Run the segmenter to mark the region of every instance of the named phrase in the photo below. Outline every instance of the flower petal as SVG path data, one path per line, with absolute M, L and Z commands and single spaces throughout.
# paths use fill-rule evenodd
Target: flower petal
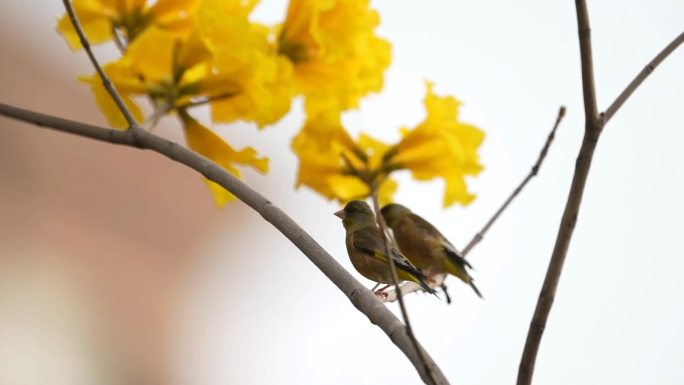
M 256 149 L 249 147 L 239 151 L 234 149 L 218 135 L 203 125 L 186 113 L 181 111 L 180 115 L 183 123 L 186 139 L 189 147 L 220 165 L 228 171 L 240 178 L 241 173 L 235 164 L 251 167 L 262 173 L 268 172 L 268 159 L 264 158 L 258 158 Z M 218 206 L 221 207 L 226 203 L 234 199 L 232 194 L 220 186 L 210 181 L 209 186 L 214 194 Z
M 90 85 L 95 97 L 98 106 L 105 116 L 110 125 L 114 128 L 124 130 L 128 128 L 129 124 L 114 100 L 106 89 L 98 74 L 91 76 L 83 76 L 78 79 Z M 144 120 L 143 114 L 140 108 L 133 99 L 125 95 L 120 95 L 124 103 L 138 124 Z

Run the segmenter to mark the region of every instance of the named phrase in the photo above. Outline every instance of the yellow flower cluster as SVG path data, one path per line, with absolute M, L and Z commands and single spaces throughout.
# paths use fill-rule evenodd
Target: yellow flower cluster
M 382 78 L 390 58 L 390 44 L 372 33 L 379 20 L 377 13 L 369 8 L 367 0 L 320 1 L 316 0 L 292 0 L 285 21 L 281 26 L 266 26 L 249 20 L 257 0 L 73 0 L 73 6 L 90 44 L 115 42 L 123 56 L 103 67 L 135 118 L 142 123 L 144 118 L 136 99 L 143 96 L 152 102 L 155 111 L 145 122 L 149 127 L 166 114 L 177 114 L 184 127 L 188 146 L 221 164 L 232 173 L 239 174 L 235 164 L 250 165 L 265 173 L 268 164 L 251 148 L 236 152 L 222 139 L 190 116 L 189 110 L 197 105 L 210 104 L 213 122 L 227 123 L 239 120 L 254 122 L 261 128 L 278 121 L 289 111 L 292 99 L 299 94 L 305 96 L 307 108 L 324 109 L 326 104 L 341 108 L 355 107 L 364 94 L 382 89 Z M 125 129 L 128 124 L 97 76 L 83 76 L 82 80 L 91 86 L 99 106 L 113 128 Z M 64 15 L 58 23 L 58 29 L 73 49 L 81 48 L 77 33 L 68 16 Z M 231 199 L 230 193 L 212 185 L 219 205 Z
M 465 175 L 475 175 L 481 170 L 477 150 L 483 138 L 481 130 L 458 121 L 458 102 L 455 98 L 435 96 L 430 84 L 425 102 L 428 113 L 427 119 L 413 130 L 404 130 L 403 139 L 392 147 L 364 133 L 355 141 L 340 123 L 343 111 L 358 107 L 363 96 L 382 90 L 385 71 L 391 62 L 391 45 L 375 33 L 380 17 L 367 0 L 291 0 L 283 24 L 275 26 L 262 25 L 249 19 L 259 0 L 73 0 L 73 6 L 90 44 L 113 42 L 121 51 L 121 57 L 103 67 L 137 121 L 149 129 L 164 115 L 173 114 L 180 118 L 189 147 L 213 160 L 235 175 L 240 175 L 240 167 L 252 167 L 261 172 L 267 172 L 268 163 L 252 147 L 236 150 L 191 115 L 192 108 L 201 105 L 210 105 L 213 123 L 228 123 L 241 120 L 263 127 L 279 121 L 289 110 L 293 98 L 303 95 L 308 119 L 291 145 L 301 160 L 297 185 L 307 185 L 330 199 L 345 201 L 366 197 L 377 190 L 383 201 L 388 202 L 398 187 L 389 175 L 396 170 L 409 169 L 417 180 L 441 177 L 446 181 L 445 206 L 458 202 L 466 204 L 474 198 L 466 189 Z M 82 76 L 82 80 L 91 86 L 98 105 L 113 128 L 126 129 L 128 124 L 97 76 Z M 58 29 L 73 49 L 80 49 L 80 41 L 69 18 L 66 14 L 58 23 Z M 218 204 L 222 205 L 233 199 L 230 193 L 210 182 Z M 146 119 L 139 104 L 141 98 L 151 102 L 154 111 Z
M 288 57 L 295 66 L 295 79 L 298 90 L 306 96 L 306 109 L 310 115 L 325 109 L 335 109 L 342 110 L 358 107 L 360 98 L 371 92 L 379 92 L 383 86 L 383 75 L 391 60 L 391 45 L 374 34 L 374 30 L 379 24 L 380 19 L 376 11 L 369 8 L 369 0 L 291 0 L 286 20 L 279 34 L 279 52 Z
M 328 111 L 310 118 L 292 144 L 293 149 L 301 159 L 297 185 L 307 185 L 330 199 L 336 199 L 344 202 L 368 197 L 374 189 L 378 189 L 380 204 L 390 203 L 398 184 L 389 177 L 391 173 L 400 170 L 409 170 L 415 179 L 422 180 L 442 178 L 445 183 L 444 207 L 455 203 L 468 204 L 474 199 L 474 195 L 468 192 L 465 180 L 465 175 L 477 175 L 482 169 L 477 151 L 484 138 L 484 133 L 476 127 L 459 121 L 459 101 L 452 97 L 443 97 L 433 94 L 433 83 L 428 83 L 425 104 L 427 115 L 424 121 L 414 128 L 402 130 L 402 139 L 394 145 L 388 145 L 363 133 L 355 142 L 341 124 L 339 112 Z

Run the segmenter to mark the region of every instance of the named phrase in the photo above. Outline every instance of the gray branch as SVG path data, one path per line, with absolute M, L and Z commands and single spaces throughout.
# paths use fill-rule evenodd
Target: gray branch
M 378 300 L 372 292 L 363 286 L 305 231 L 279 208 L 265 197 L 248 186 L 214 162 L 178 144 L 141 129 L 121 131 L 90 125 L 15 107 L 0 103 L 0 115 L 52 129 L 110 143 L 154 151 L 197 171 L 207 178 L 217 183 L 228 190 L 258 213 L 284 235 L 347 296 L 353 305 L 369 319 L 371 323 L 377 325 L 406 356 L 414 366 L 424 383 L 431 383 L 431 375 L 437 385 L 446 385 L 448 382 L 441 370 L 426 351 L 419 345 L 426 363 L 425 366 L 406 331 L 405 325 Z
M 625 89 L 603 114 L 598 113 L 595 87 L 590 23 L 586 0 L 575 0 L 582 75 L 582 85 L 584 101 L 585 129 L 583 140 L 576 160 L 575 169 L 569 193 L 559 227 L 556 240 L 547 271 L 530 324 L 519 367 L 517 385 L 531 385 L 537 355 L 553 304 L 572 236 L 577 223 L 583 196 L 595 149 L 604 126 L 642 82 L 653 72 L 654 68 L 675 50 L 684 40 L 684 34 L 679 35 L 650 62 Z

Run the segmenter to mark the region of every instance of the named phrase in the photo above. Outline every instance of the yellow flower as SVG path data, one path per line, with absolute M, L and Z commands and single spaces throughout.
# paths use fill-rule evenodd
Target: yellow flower
M 199 0 L 158 0 L 150 7 L 147 0 L 73 0 L 74 9 L 87 38 L 92 45 L 106 42 L 115 38 L 117 33 L 123 37 L 127 43 L 131 43 L 144 31 L 150 26 L 154 26 L 180 34 L 187 34 L 192 26 L 192 15 Z M 81 49 L 81 44 L 75 29 L 66 13 L 58 22 L 58 31 L 65 37 L 72 49 Z
M 293 140 L 292 147 L 300 159 L 297 186 L 306 185 L 328 198 L 345 202 L 355 199 L 364 199 L 371 194 L 369 183 L 376 181 L 379 185 L 379 198 L 382 203 L 389 203 L 397 187 L 396 182 L 377 173 L 381 173 L 382 156 L 388 150 L 388 146 L 366 134 L 361 134 L 357 143 L 352 139 L 341 124 L 339 112 L 324 111 L 310 117 L 301 131 Z
M 252 0 L 245 1 L 237 0 L 203 0 L 199 8 L 197 24 L 200 35 L 214 58 L 214 64 L 219 73 L 219 78 L 230 79 L 242 90 L 238 95 L 212 103 L 212 112 L 214 121 L 228 123 L 239 119 L 256 122 L 259 127 L 274 123 L 288 112 L 294 92 L 292 80 L 292 69 L 287 60 L 275 54 L 268 39 L 269 31 L 266 27 L 249 21 L 248 16 L 258 1 Z
M 212 131 L 198 122 L 185 112 L 181 111 L 180 115 L 183 123 L 186 140 L 190 148 L 219 164 L 231 173 L 238 177 L 242 176 L 240 170 L 235 166 L 236 164 L 251 167 L 262 173 L 268 172 L 268 160 L 265 158 L 258 158 L 256 150 L 251 147 L 238 151 L 233 148 Z M 206 181 L 214 195 L 217 205 L 221 208 L 227 203 L 235 199 L 232 194 L 219 185 L 212 181 L 206 180 Z
M 81 76 L 80 80 L 90 85 L 98 106 L 111 126 L 117 129 L 124 130 L 128 128 L 129 124 L 121 111 L 118 107 L 108 91 L 107 91 L 98 75 L 91 76 Z M 143 114 L 140 108 L 133 100 L 133 99 L 125 94 L 120 95 L 124 103 L 138 124 L 143 121 Z
M 153 98 L 165 112 L 187 105 L 196 97 L 212 98 L 224 95 L 233 95 L 240 92 L 240 87 L 236 81 L 213 73 L 211 69 L 211 55 L 197 35 L 193 34 L 184 39 L 156 27 L 150 27 L 137 38 L 129 47 L 125 55 L 119 60 L 108 64 L 104 68 L 117 90 L 129 103 L 134 104 L 130 96 L 140 95 Z M 94 84 L 101 83 L 96 75 L 85 80 L 93 85 L 98 104 L 112 126 L 121 128 L 120 113 L 108 96 L 101 93 L 102 89 Z
M 376 11 L 369 8 L 369 0 L 291 0 L 286 19 L 279 36 L 279 53 L 288 58 L 295 68 L 295 78 L 299 92 L 303 93 L 306 98 L 306 109 L 311 115 L 325 109 L 343 110 L 358 107 L 360 98 L 371 92 L 378 92 L 382 89 L 384 72 L 389 65 L 391 58 L 391 46 L 387 41 L 376 36 L 373 31 L 379 23 L 379 17 Z
M 469 204 L 476 196 L 468 192 L 465 180 L 465 175 L 477 175 L 483 168 L 479 160 L 478 149 L 484 138 L 484 132 L 474 126 L 459 121 L 459 107 L 461 103 L 453 97 L 440 97 L 433 93 L 433 84 L 428 82 L 425 103 L 427 111 L 427 117 L 421 124 L 411 130 L 404 130 L 402 141 L 384 158 L 392 165 L 388 167 L 399 169 L 403 168 L 408 169 L 412 172 L 413 177 L 419 180 L 427 180 L 440 177 L 444 179 L 446 185 L 443 205 L 447 207 L 455 203 Z
M 427 117 L 422 123 L 412 130 L 403 129 L 403 138 L 395 146 L 390 146 L 366 134 L 361 134 L 358 140 L 354 141 L 341 124 L 340 113 L 336 110 L 322 111 L 310 116 L 302 130 L 293 141 L 292 146 L 300 161 L 297 186 L 306 185 L 330 199 L 337 199 L 343 202 L 355 199 L 363 199 L 369 196 L 372 186 L 378 188 L 382 204 L 389 203 L 398 186 L 390 177 L 394 171 L 409 169 L 416 180 L 445 179 L 444 207 L 455 203 L 468 204 L 476 197 L 468 191 L 464 176 L 478 174 L 482 169 L 477 151 L 484 138 L 484 133 L 477 127 L 460 122 L 458 112 L 460 102 L 453 97 L 441 97 L 433 94 L 433 84 L 429 83 L 425 102 Z

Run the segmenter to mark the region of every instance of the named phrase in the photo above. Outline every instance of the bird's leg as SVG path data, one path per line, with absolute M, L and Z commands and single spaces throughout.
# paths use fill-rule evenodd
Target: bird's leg
M 381 288 L 377 290 L 375 290 L 380 284 L 379 282 L 372 290 L 376 294 L 384 292 L 390 285 L 391 284 L 387 284 Z
M 371 290 L 371 291 L 375 292 L 377 288 L 381 285 L 381 283 L 377 283 Z
M 379 282 L 373 289 L 374 294 L 378 297 L 383 301 L 385 301 L 389 298 L 389 294 L 385 291 L 389 286 L 390 288 L 390 284 L 387 284 L 383 287 L 376 291 L 375 289 L 379 286 L 381 286 Z
M 443 291 L 445 295 L 447 304 L 451 304 L 451 299 L 447 290 L 447 287 L 445 283 L 443 281 L 440 286 Z

